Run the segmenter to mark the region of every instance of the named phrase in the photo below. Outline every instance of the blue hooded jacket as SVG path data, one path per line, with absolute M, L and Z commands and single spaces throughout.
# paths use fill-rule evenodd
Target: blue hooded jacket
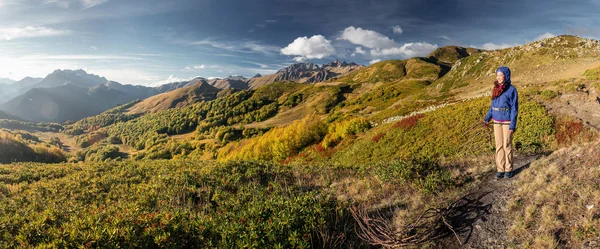
M 518 113 L 518 94 L 516 88 L 511 84 L 510 75 L 510 69 L 507 67 L 501 67 L 496 70 L 496 72 L 502 72 L 505 76 L 505 84 L 509 84 L 505 88 L 504 92 L 499 96 L 492 100 L 489 111 L 487 113 L 484 120 L 488 123 L 492 118 L 496 121 L 506 121 L 510 120 L 509 130 L 515 130 L 517 121 Z

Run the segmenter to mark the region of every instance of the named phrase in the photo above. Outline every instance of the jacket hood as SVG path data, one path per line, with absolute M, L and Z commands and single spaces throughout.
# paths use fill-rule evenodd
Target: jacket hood
M 509 84 L 511 83 L 511 73 L 509 68 L 505 66 L 504 66 L 497 68 L 496 72 L 502 72 L 504 74 L 505 78 L 505 82 Z

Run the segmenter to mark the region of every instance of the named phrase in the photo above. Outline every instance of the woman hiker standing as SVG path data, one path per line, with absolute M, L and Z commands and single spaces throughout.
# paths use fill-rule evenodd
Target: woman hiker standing
M 518 94 L 516 88 L 511 84 L 510 71 L 509 67 L 501 67 L 496 70 L 496 80 L 494 83 L 490 108 L 485 117 L 484 124 L 487 126 L 491 119 L 494 121 L 493 127 L 495 140 L 496 152 L 495 156 L 497 169 L 496 178 L 512 178 L 513 164 L 512 141 L 512 137 L 516 129 L 517 118 L 518 114 Z

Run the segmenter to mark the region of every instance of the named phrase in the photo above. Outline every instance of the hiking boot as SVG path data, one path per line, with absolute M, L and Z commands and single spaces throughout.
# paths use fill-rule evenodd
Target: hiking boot
M 500 179 L 504 177 L 504 173 L 502 172 L 497 172 L 495 176 L 496 179 Z
M 505 172 L 504 174 L 504 178 L 508 178 L 507 179 L 512 177 L 513 176 L 512 172 Z

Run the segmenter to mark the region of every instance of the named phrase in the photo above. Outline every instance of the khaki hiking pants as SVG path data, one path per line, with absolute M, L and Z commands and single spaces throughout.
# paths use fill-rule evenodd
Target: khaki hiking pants
M 497 172 L 511 172 L 513 169 L 512 139 L 512 135 L 509 135 L 509 128 L 510 122 L 498 122 L 493 124 L 495 141 L 496 151 L 496 158 Z

